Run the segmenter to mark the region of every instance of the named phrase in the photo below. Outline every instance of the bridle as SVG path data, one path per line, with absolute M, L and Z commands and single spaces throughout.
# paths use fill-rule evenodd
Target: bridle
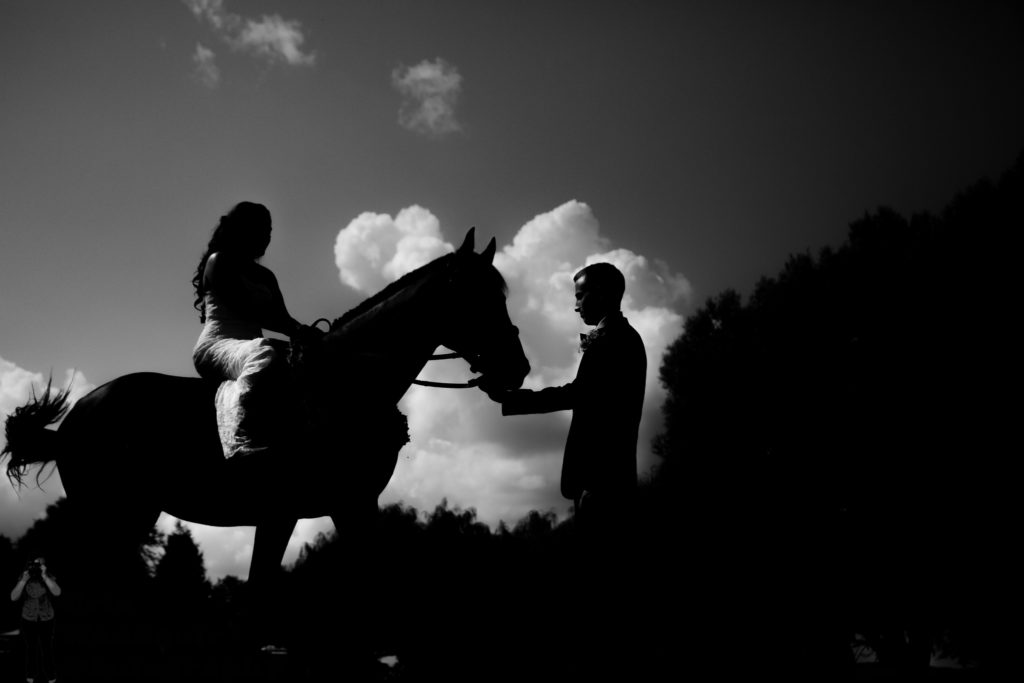
M 474 377 L 467 382 L 461 383 L 438 382 L 415 379 L 412 383 L 416 385 L 435 388 L 455 389 L 474 388 L 483 380 L 482 374 L 480 377 Z M 479 355 L 474 358 L 459 352 L 449 352 L 451 353 L 436 354 L 429 357 L 427 361 L 445 360 L 462 358 L 470 362 L 471 366 Z M 518 337 L 519 330 L 515 325 L 510 324 L 503 334 L 510 337 Z
M 483 377 L 482 375 L 463 383 L 436 382 L 432 381 L 415 379 L 411 382 L 416 385 L 435 388 L 455 389 L 474 388 L 482 381 Z M 459 352 L 452 352 L 441 354 L 434 354 L 426 360 L 430 361 L 456 359 L 461 358 L 466 360 L 470 363 L 471 367 L 476 359 L 480 357 L 478 353 L 475 358 Z M 509 325 L 504 334 L 511 337 L 518 337 L 519 328 L 514 325 Z

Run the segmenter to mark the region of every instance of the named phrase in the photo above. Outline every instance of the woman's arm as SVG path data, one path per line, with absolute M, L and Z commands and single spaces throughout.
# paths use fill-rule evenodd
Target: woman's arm
M 18 582 L 13 589 L 10 597 L 12 601 L 18 601 L 21 597 L 29 577 L 27 570 L 22 575 Z
M 209 256 L 204 271 L 204 288 L 215 293 L 233 311 L 265 329 L 291 336 L 302 327 L 288 312 L 276 278 L 270 270 L 258 264 L 233 258 L 229 255 L 214 253 Z
M 47 573 L 44 566 L 42 570 L 42 578 L 50 592 L 55 597 L 61 596 L 61 590 L 54 578 Z
M 261 327 L 289 336 L 295 336 L 303 326 L 292 317 L 288 311 L 281 291 L 276 278 L 270 270 L 258 265 L 263 272 L 263 276 L 272 298 L 271 306 L 267 312 L 266 319 Z

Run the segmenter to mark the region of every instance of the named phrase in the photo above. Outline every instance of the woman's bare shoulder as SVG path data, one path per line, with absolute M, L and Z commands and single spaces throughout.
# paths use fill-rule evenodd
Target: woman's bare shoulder
M 217 274 L 222 273 L 239 272 L 242 270 L 240 262 L 229 254 L 218 252 L 211 252 L 207 258 L 204 270 L 204 278 L 217 277 Z
M 252 261 L 240 260 L 227 253 L 214 252 L 209 255 L 204 271 L 204 281 L 208 286 L 219 287 L 231 282 L 274 288 L 278 287 L 277 281 L 272 271 L 260 264 Z
M 204 286 L 208 288 L 216 288 L 220 285 L 233 278 L 235 273 L 237 273 L 237 268 L 230 256 L 217 252 L 209 253 L 204 267 L 203 276 Z
M 206 267 L 207 269 L 214 268 L 219 268 L 224 269 L 237 267 L 238 263 L 236 259 L 232 258 L 231 254 L 219 252 L 212 252 L 207 256 Z

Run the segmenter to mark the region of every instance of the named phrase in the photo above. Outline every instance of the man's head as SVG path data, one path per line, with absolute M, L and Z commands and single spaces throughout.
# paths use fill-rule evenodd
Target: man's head
M 588 265 L 574 275 L 576 304 L 575 309 L 587 325 L 596 325 L 609 314 L 619 310 L 625 289 L 625 280 L 623 275 L 613 264 L 601 262 Z

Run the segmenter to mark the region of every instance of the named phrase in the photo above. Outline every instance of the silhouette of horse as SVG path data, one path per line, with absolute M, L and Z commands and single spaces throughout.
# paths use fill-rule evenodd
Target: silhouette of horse
M 267 454 L 225 460 L 219 442 L 214 406 L 215 382 L 150 373 L 127 374 L 97 388 L 69 408 L 68 392 L 47 392 L 14 411 L 6 423 L 8 476 L 20 483 L 29 466 L 55 462 L 76 517 L 101 524 L 110 544 L 141 538 L 163 511 L 184 520 L 215 526 L 256 526 L 249 584 L 266 588 L 279 570 L 287 543 L 298 518 L 331 516 L 340 534 L 366 536 L 377 510 L 377 498 L 392 476 L 401 446 L 407 441 L 405 421 L 395 406 L 440 345 L 467 359 L 488 385 L 518 389 L 530 368 L 505 305 L 506 284 L 491 262 L 496 249 L 493 238 L 481 254 L 474 252 L 472 228 L 460 248 L 402 277 L 336 321 L 308 356 L 302 372 L 313 398 L 306 404 L 286 381 L 275 385 L 282 397 L 274 416 L 287 426 L 283 436 Z M 320 415 L 320 430 L 304 431 L 294 425 L 311 411 Z M 45 429 L 66 415 L 58 430 Z

